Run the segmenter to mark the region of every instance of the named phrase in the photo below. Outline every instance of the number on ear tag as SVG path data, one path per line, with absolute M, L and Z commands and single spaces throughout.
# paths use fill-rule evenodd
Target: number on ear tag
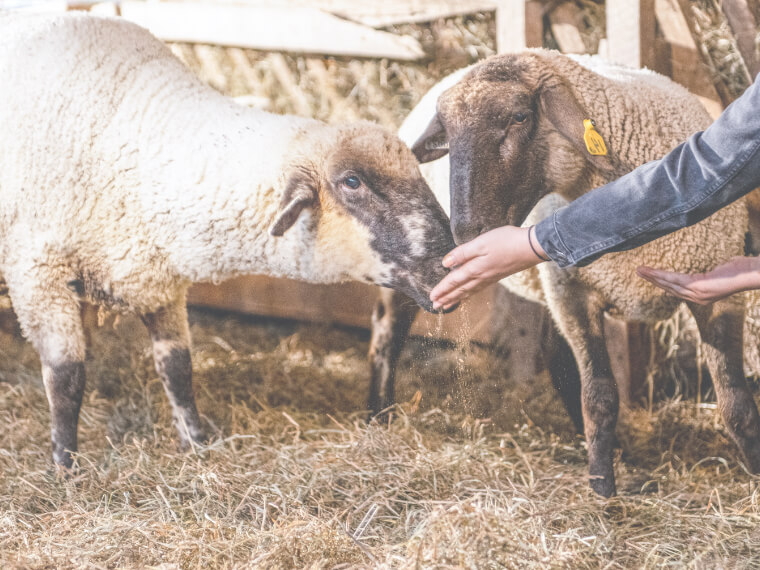
M 592 119 L 584 119 L 584 140 L 588 152 L 592 155 L 605 156 L 608 152 L 603 138 L 595 129 L 595 125 Z

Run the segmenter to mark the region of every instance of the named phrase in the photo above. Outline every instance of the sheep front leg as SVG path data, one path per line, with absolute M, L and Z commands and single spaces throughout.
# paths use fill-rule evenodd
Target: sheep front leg
M 760 419 L 756 405 L 747 384 L 743 370 L 743 334 L 744 304 L 742 295 L 736 295 L 707 306 L 688 304 L 696 320 L 703 345 L 703 351 L 713 380 L 719 407 L 727 429 L 742 453 L 750 471 L 760 473 Z
M 42 376 L 51 415 L 51 430 L 53 462 L 69 471 L 73 466 L 72 453 L 78 450 L 77 432 L 79 414 L 85 387 L 85 340 L 80 313 L 80 302 L 72 288 L 76 282 L 65 268 L 56 267 L 51 264 L 42 267 L 32 266 L 9 271 L 15 278 L 8 278 L 9 293 L 20 325 L 24 333 L 39 353 L 42 366 Z
M 54 462 L 68 470 L 72 470 L 73 464 L 72 453 L 78 451 L 78 419 L 85 387 L 85 371 L 83 359 L 53 364 L 43 359 L 42 370 L 43 380 L 49 404 L 51 415 L 51 430 L 52 450 Z
M 584 427 L 588 451 L 590 486 L 595 492 L 604 497 L 610 497 L 616 493 L 613 459 L 615 440 L 615 430 L 619 408 L 619 395 L 612 371 L 603 333 L 603 322 L 604 314 L 602 302 L 582 285 L 558 274 L 555 278 L 545 281 L 548 305 L 560 331 L 566 339 L 575 357 L 581 380 L 581 400 Z
M 142 315 L 142 319 L 150 334 L 153 345 L 153 351 L 156 369 L 162 382 L 172 407 L 175 424 L 183 447 L 189 446 L 190 441 L 201 442 L 206 439 L 196 407 L 192 386 L 192 369 L 190 351 L 190 338 L 184 294 L 181 299 L 155 312 Z
M 382 288 L 372 316 L 372 333 L 369 352 L 369 358 L 371 375 L 368 407 L 374 417 L 384 409 L 394 404 L 395 394 L 395 378 L 397 362 L 419 308 L 413 300 L 402 293 L 390 289 Z

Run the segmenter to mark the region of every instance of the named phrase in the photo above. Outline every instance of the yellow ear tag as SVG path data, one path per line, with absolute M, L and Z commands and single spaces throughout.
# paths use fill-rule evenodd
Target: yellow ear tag
M 607 155 L 607 149 L 604 141 L 602 137 L 595 129 L 594 121 L 590 119 L 585 119 L 584 124 L 585 130 L 584 135 L 584 139 L 588 152 L 592 155 L 599 155 L 603 156 Z

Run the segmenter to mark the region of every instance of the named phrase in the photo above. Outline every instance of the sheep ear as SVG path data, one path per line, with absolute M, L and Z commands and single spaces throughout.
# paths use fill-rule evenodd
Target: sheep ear
M 592 119 L 585 110 L 565 82 L 560 81 L 552 85 L 544 87 L 541 93 L 540 100 L 543 112 L 559 133 L 571 142 L 592 165 L 606 172 L 614 171 L 615 167 L 609 149 L 607 155 L 592 155 L 588 150 L 584 141 L 584 119 Z
M 412 146 L 411 149 L 419 163 L 427 163 L 447 155 L 449 151 L 445 130 L 437 113 L 436 113 L 429 124 L 426 129 Z
M 313 207 L 317 200 L 317 196 L 316 185 L 311 176 L 304 172 L 298 172 L 290 176 L 282 197 L 276 218 L 269 230 L 270 235 L 277 237 L 281 236 L 290 228 L 294 225 L 302 211 L 307 208 Z

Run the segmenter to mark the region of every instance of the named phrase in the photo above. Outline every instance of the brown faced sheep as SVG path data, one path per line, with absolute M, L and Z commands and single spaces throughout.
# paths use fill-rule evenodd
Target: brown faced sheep
M 539 219 L 567 200 L 571 200 L 649 160 L 660 157 L 692 133 L 705 128 L 711 121 L 695 97 L 669 80 L 654 73 L 612 66 L 593 58 L 572 58 L 553 52 L 538 50 L 517 55 L 497 56 L 475 66 L 438 98 L 437 111 L 412 149 L 421 162 L 433 161 L 449 152 L 452 228 L 458 244 L 503 224 L 521 224 L 543 196 L 555 192 L 563 198 L 543 201 L 535 215 Z M 609 254 L 588 267 L 562 271 L 551 263 L 507 280 L 506 285 L 546 304 L 575 357 L 581 377 L 583 419 L 588 446 L 591 487 L 602 496 L 614 495 L 613 445 L 618 406 L 618 395 L 603 337 L 603 316 L 605 311 L 616 317 L 653 322 L 669 317 L 681 302 L 635 276 L 635 267 L 644 264 L 684 272 L 705 271 L 743 251 L 747 221 L 746 206 L 739 201 L 698 224 L 629 252 Z M 720 408 L 728 429 L 753 472 L 760 471 L 760 420 L 742 371 L 742 335 L 744 296 L 735 296 L 708 307 L 690 305 L 704 344 L 704 353 L 714 381 Z M 608 155 L 591 155 L 584 144 L 584 119 L 593 119 L 608 148 Z M 380 353 L 397 343 L 381 330 L 375 353 Z M 626 215 L 622 212 L 599 212 L 601 216 Z

